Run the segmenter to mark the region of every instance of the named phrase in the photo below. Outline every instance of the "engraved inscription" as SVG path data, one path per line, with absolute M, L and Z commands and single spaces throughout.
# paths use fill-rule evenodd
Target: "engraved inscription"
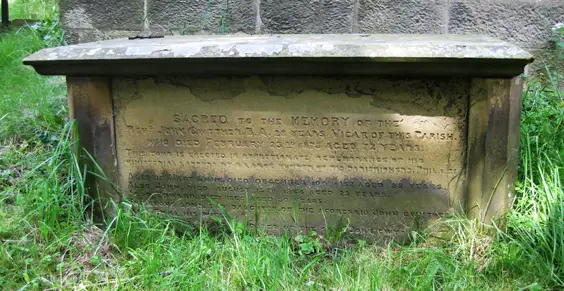
M 117 79 L 114 83 L 118 153 L 121 182 L 136 200 L 147 201 L 156 209 L 192 219 L 219 213 L 215 203 L 223 205 L 233 216 L 253 215 L 258 212 L 267 214 L 268 220 L 260 223 L 272 232 L 314 229 L 320 230 L 340 217 L 351 221 L 350 232 L 363 237 L 387 238 L 400 237 L 422 221 L 438 218 L 459 205 L 465 180 L 463 167 L 465 131 L 464 115 L 467 97 L 467 80 L 419 80 L 418 85 L 403 86 L 403 80 L 362 79 L 360 83 L 352 79 L 321 79 L 304 80 L 300 89 L 292 97 L 278 96 L 269 88 L 272 84 L 256 77 L 244 79 L 245 89 L 237 96 L 220 96 L 218 90 L 203 90 L 204 82 L 198 88 L 198 96 L 192 94 L 189 86 L 177 86 L 162 81 Z M 370 94 L 347 96 L 347 86 L 371 86 Z M 270 79 L 278 88 L 295 85 L 291 78 L 279 77 Z M 438 90 L 419 90 L 421 86 L 440 87 L 442 94 L 432 94 Z M 382 100 L 396 100 L 394 106 L 379 106 Z M 197 84 L 200 79 L 189 79 L 186 84 Z M 331 90 L 322 86 L 334 86 Z

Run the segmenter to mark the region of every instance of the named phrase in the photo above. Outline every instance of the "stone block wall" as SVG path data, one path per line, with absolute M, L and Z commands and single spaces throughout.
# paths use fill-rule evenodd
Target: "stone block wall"
M 73 43 L 137 35 L 141 31 L 163 34 L 211 34 L 312 33 L 414 33 L 437 34 L 485 34 L 505 40 L 531 50 L 548 48 L 551 30 L 556 23 L 564 22 L 564 0 L 118 0 L 60 0 L 62 24 L 69 42 Z

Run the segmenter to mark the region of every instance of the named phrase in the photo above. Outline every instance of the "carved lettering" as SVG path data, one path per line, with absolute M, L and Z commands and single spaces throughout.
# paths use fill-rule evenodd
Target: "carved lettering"
M 298 83 L 308 88 L 295 88 L 294 83 L 285 83 L 284 78 L 272 77 L 284 92 L 303 92 L 298 94 L 274 94 L 270 84 L 261 77 L 249 80 L 236 96 L 222 96 L 222 90 L 210 89 L 206 96 L 195 96 L 192 86 L 210 86 L 200 79 L 187 77 L 189 86 L 171 86 L 161 82 L 141 83 L 115 80 L 116 138 L 120 183 L 131 194 L 131 198 L 146 202 L 157 210 L 187 217 L 197 222 L 212 215 L 223 216 L 217 207 L 221 205 L 234 217 L 245 218 L 273 231 L 323 231 L 327 224 L 350 220 L 349 232 L 358 236 L 394 237 L 407 235 L 414 223 L 442 217 L 451 207 L 451 197 L 463 197 L 467 98 L 466 89 L 441 79 L 405 81 L 401 79 L 369 79 L 359 82 L 345 78 L 312 78 L 305 76 Z M 255 222 L 251 217 L 257 213 L 269 213 L 259 217 L 268 221 Z M 433 86 L 440 88 L 442 94 L 434 94 L 437 90 L 419 90 Z M 133 94 L 146 89 L 144 94 Z

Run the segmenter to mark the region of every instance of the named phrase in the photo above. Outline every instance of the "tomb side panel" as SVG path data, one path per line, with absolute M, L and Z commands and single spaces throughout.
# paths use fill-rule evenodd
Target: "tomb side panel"
M 479 218 L 482 211 L 483 200 L 487 200 L 483 196 L 483 186 L 485 182 L 485 177 L 486 145 L 486 137 L 488 128 L 489 116 L 488 90 L 487 79 L 473 79 L 471 93 L 469 100 L 468 131 L 468 137 L 467 146 L 468 154 L 467 171 L 468 175 L 467 179 L 468 183 L 466 205 L 468 216 L 474 218 Z
M 472 92 L 470 99 L 468 149 L 468 198 L 467 210 L 470 217 L 476 218 L 483 222 L 488 223 L 493 219 L 498 218 L 506 213 L 515 197 L 514 188 L 519 158 L 519 140 L 522 84 L 522 78 L 519 76 L 512 79 L 473 79 Z
M 466 117 L 470 82 L 466 79 L 392 79 L 361 77 L 333 78 L 311 77 L 255 77 L 244 78 L 186 78 L 116 79 L 114 83 L 116 132 L 119 137 L 117 148 L 120 159 L 120 182 L 134 200 L 149 202 L 154 208 L 197 221 L 218 214 L 216 203 L 223 205 L 232 215 L 239 217 L 260 215 L 260 223 L 273 232 L 284 230 L 322 230 L 327 224 L 350 220 L 350 233 L 369 238 L 397 238 L 452 210 L 460 210 L 466 181 L 465 161 L 466 155 Z
M 516 198 L 515 187 L 515 182 L 517 179 L 518 171 L 520 160 L 520 141 L 521 123 L 522 101 L 524 81 L 522 76 L 516 76 L 511 80 L 510 87 L 510 93 L 508 101 L 510 101 L 508 117 L 508 128 L 509 126 L 507 149 L 508 153 L 507 158 L 507 174 L 505 187 L 507 187 L 506 198 L 506 202 L 501 213 L 504 213 L 511 209 Z
M 97 218 L 104 218 L 105 214 L 113 215 L 111 209 L 106 207 L 111 199 L 119 203 L 119 193 L 116 188 L 116 183 L 118 182 L 117 155 L 115 144 L 115 136 L 113 118 L 113 108 L 110 79 L 105 77 L 67 77 L 69 104 L 71 119 L 75 121 L 75 127 L 79 142 L 77 152 L 82 166 L 86 166 L 87 172 L 87 184 L 89 195 L 98 202 L 96 212 Z

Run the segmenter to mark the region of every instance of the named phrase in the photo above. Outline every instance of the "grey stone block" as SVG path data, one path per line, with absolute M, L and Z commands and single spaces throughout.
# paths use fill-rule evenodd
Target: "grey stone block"
M 352 33 L 354 0 L 261 0 L 260 7 L 261 32 L 266 33 Z
M 551 35 L 551 29 L 556 23 L 564 21 L 564 1 L 558 0 L 452 0 L 449 15 L 449 33 L 454 34 L 483 34 L 502 39 L 527 48 L 535 47 L 535 48 L 547 46 Z
M 537 49 L 531 48 L 527 50 L 535 57 L 535 62 L 529 65 L 528 64 L 527 73 L 530 75 L 536 75 L 543 78 L 548 78 L 549 74 L 552 74 L 556 72 L 564 72 L 564 58 L 562 58 L 562 51 L 558 49 L 550 49 L 546 48 L 542 49 Z M 558 81 L 564 87 L 564 78 Z M 546 80 L 549 85 L 551 80 Z M 549 71 L 547 74 L 547 70 Z
M 66 31 L 74 29 L 90 29 L 113 30 L 141 30 L 144 16 L 142 0 L 122 0 L 118 1 L 112 0 L 60 0 L 61 21 Z
M 124 38 L 134 36 L 139 34 L 139 31 L 123 30 L 108 30 L 86 29 L 67 29 L 65 32 L 65 41 L 70 44 L 73 44 L 89 42 L 119 38 Z
M 365 33 L 392 33 L 435 34 L 446 33 L 447 27 L 448 0 L 359 0 L 358 17 L 358 31 Z
M 251 33 L 255 31 L 257 12 L 255 0 L 150 0 L 148 7 L 148 17 L 151 30 L 158 31 L 170 32 L 174 34 L 221 33 L 233 33 L 238 32 Z

